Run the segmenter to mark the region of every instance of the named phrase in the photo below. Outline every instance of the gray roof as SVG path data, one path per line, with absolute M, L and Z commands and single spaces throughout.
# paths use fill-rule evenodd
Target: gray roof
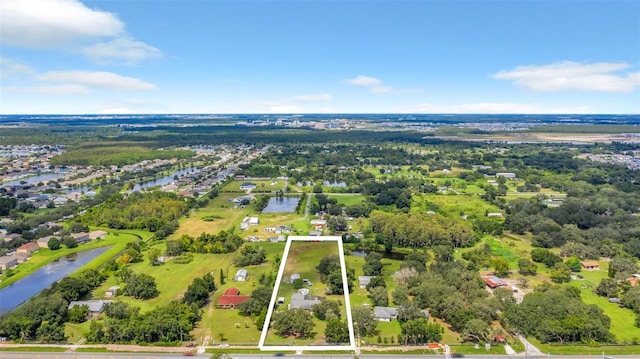
M 114 302 L 110 300 L 90 300 L 86 301 L 71 301 L 68 307 L 69 310 L 75 306 L 78 306 L 87 305 L 89 309 L 90 312 L 95 313 L 99 313 L 103 311 L 105 305 Z
M 321 303 L 321 299 L 318 297 L 311 296 L 300 293 L 295 293 L 291 296 L 291 300 L 289 305 L 289 309 L 295 309 L 299 308 L 308 310 L 312 310 L 313 305 Z
M 241 276 L 246 277 L 248 275 L 248 271 L 245 269 L 239 269 L 236 273 L 235 277 L 236 276 Z
M 360 276 L 358 277 L 360 285 L 368 285 L 370 281 L 373 276 Z
M 397 308 L 376 306 L 375 308 L 374 306 L 374 316 L 375 318 L 388 319 L 392 319 L 397 317 Z

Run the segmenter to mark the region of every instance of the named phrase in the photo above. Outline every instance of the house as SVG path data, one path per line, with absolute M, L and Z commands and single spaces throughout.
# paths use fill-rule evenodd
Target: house
M 218 308 L 222 308 L 231 309 L 235 308 L 238 305 L 249 300 L 251 297 L 247 295 L 240 295 L 239 289 L 235 288 L 228 288 L 219 299 L 218 304 Z
M 515 173 L 505 172 L 503 173 L 496 173 L 496 177 L 503 177 L 507 179 L 513 180 L 516 179 L 516 175 Z
M 91 314 L 98 314 L 104 311 L 106 305 L 114 302 L 110 300 L 89 300 L 87 301 L 71 301 L 68 307 L 69 310 L 75 306 L 80 306 L 87 305 Z
M 21 238 L 21 234 L 15 233 L 10 233 L 12 234 L 8 234 L 4 235 L 4 240 L 5 242 L 9 242 L 13 240 Z
M 103 239 L 108 233 L 108 232 L 100 230 L 96 230 L 89 233 L 89 238 L 90 240 L 99 239 Z
M 581 264 L 582 269 L 587 270 L 599 270 L 599 263 L 596 261 L 582 261 Z
M 111 286 L 105 293 L 105 297 L 115 297 L 117 294 L 117 292 L 120 288 L 120 286 Z
M 359 283 L 359 287 L 363 289 L 370 283 L 370 280 L 374 277 L 372 276 L 360 276 L 358 277 Z
M 19 253 L 25 253 L 30 254 L 35 252 L 39 250 L 39 245 L 35 242 L 31 242 L 23 244 L 15 250 Z
M 309 236 L 321 236 L 322 234 L 322 232 L 320 231 L 309 231 Z
M 627 282 L 629 282 L 631 286 L 636 286 L 640 285 L 640 274 L 634 274 L 633 276 L 627 279 Z
M 85 232 L 80 232 L 78 233 L 73 233 L 69 236 L 71 236 L 71 238 L 75 239 L 78 244 L 89 242 L 90 240 L 89 234 Z
M 502 218 L 503 216 L 503 214 L 499 212 L 494 212 L 496 213 L 487 213 L 487 217 L 498 218 Z
M 65 205 L 68 201 L 67 197 L 59 196 L 53 200 L 55 206 L 57 207 Z
M 54 238 L 58 239 L 57 237 L 51 236 L 46 236 L 48 237 L 43 237 L 38 239 L 36 242 L 40 248 L 48 248 L 48 241 Z
M 245 269 L 239 269 L 236 273 L 234 277 L 234 281 L 246 281 L 248 275 L 248 271 Z
M 506 286 L 505 282 L 500 279 L 500 278 L 494 276 L 490 276 L 488 277 L 484 277 L 482 278 L 485 283 L 492 289 L 494 289 L 501 286 Z
M 314 226 L 315 230 L 317 231 L 321 231 L 326 225 L 327 221 L 322 219 L 314 219 L 310 221 L 310 225 Z
M 398 319 L 397 318 L 398 311 L 397 308 L 376 306 L 375 308 L 374 306 L 374 319 L 378 320 L 379 321 L 384 321 L 388 322 L 394 319 Z
M 311 311 L 313 306 L 316 304 L 320 304 L 323 298 L 321 297 L 309 295 L 309 289 L 303 288 L 298 290 L 298 292 L 294 293 L 291 297 L 290 303 L 288 307 L 289 310 L 294 309 L 302 309 L 306 310 Z
M 278 297 L 277 300 L 277 304 L 280 305 L 284 304 L 285 302 L 285 298 L 283 297 Z
M 18 265 L 18 261 L 17 257 L 13 256 L 3 256 L 1 257 L 0 258 L 0 270 L 3 271 L 14 267 Z
M 17 259 L 18 264 L 24 263 L 26 261 L 31 257 L 31 253 L 14 253 L 10 256 L 16 257 Z
M 251 190 L 257 187 L 257 184 L 250 182 L 244 182 L 240 185 L 239 189 L 242 190 Z

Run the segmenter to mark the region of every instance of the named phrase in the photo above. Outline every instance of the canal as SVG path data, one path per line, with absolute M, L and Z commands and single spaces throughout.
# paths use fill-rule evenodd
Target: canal
M 103 247 L 70 254 L 53 261 L 39 269 L 30 275 L 0 290 L 0 315 L 8 312 L 16 308 L 21 304 L 50 286 L 54 282 L 59 280 L 72 273 L 99 255 L 106 251 L 111 247 Z

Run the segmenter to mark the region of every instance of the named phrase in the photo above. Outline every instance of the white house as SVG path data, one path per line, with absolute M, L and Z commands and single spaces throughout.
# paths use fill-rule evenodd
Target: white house
M 239 269 L 236 273 L 234 277 L 234 281 L 246 281 L 248 275 L 248 271 L 245 269 Z

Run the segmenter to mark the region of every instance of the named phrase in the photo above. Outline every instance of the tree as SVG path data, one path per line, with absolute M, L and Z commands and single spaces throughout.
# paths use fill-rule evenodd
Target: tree
M 373 314 L 373 310 L 369 307 L 361 306 L 355 306 L 352 311 L 352 319 L 354 324 L 354 328 L 357 334 L 361 337 L 370 336 L 376 334 L 377 332 L 376 328 L 378 323 L 375 319 Z
M 501 277 L 505 277 L 509 275 L 510 271 L 509 263 L 504 259 L 500 257 L 496 257 L 492 261 L 496 276 Z
M 81 323 L 85 321 L 88 317 L 90 313 L 89 311 L 89 307 L 86 305 L 76 305 L 69 309 L 68 312 L 69 321 L 73 323 Z
M 291 283 L 294 289 L 296 289 L 296 290 L 304 287 L 304 281 L 302 279 L 298 278 Z
M 634 260 L 628 258 L 620 257 L 614 257 L 609 264 L 609 277 L 614 278 L 620 280 L 624 280 L 628 278 L 632 275 L 637 272 L 637 266 Z
M 640 315 L 640 286 L 635 286 L 628 289 L 626 293 L 622 295 L 621 299 L 621 303 L 626 307 L 631 309 Z
M 282 337 L 288 337 L 293 335 L 299 338 L 305 338 L 310 334 L 314 327 L 314 325 L 311 314 L 305 310 L 300 308 L 295 308 L 297 309 L 277 311 L 273 313 L 273 319 L 272 328 Z
M 319 303 L 314 305 L 312 309 L 313 309 L 313 313 L 315 317 L 321 320 L 325 320 L 329 319 L 338 318 L 338 320 L 341 316 L 340 309 L 340 302 L 335 300 L 325 299 Z
M 329 255 L 322 258 L 319 264 L 315 269 L 324 277 L 335 271 L 340 271 L 341 269 L 339 255 Z
M 178 256 L 182 254 L 183 250 L 183 246 L 181 241 L 177 240 L 167 240 L 166 243 L 166 248 L 165 255 L 168 256 Z
M 377 276 L 382 274 L 383 265 L 380 260 L 383 257 L 378 253 L 374 252 L 370 252 L 365 259 L 365 263 L 363 266 L 363 271 L 365 276 Z
M 550 276 L 551 280 L 556 283 L 562 283 L 569 282 L 571 279 L 571 270 L 563 263 L 556 263 L 556 264 L 552 270 L 551 269 Z
M 564 261 L 567 266 L 571 271 L 576 273 L 581 271 L 581 262 L 577 257 L 573 256 Z
M 520 258 L 518 262 L 519 272 L 524 275 L 536 275 L 537 273 L 537 266 L 535 263 L 528 259 L 524 258 Z
M 401 324 L 401 332 L 404 339 L 404 343 L 405 345 L 411 342 L 414 344 L 418 344 L 441 341 L 443 329 L 439 324 L 429 322 L 424 318 L 417 318 Z
M 260 264 L 264 262 L 266 258 L 266 254 L 265 250 L 257 246 L 246 246 L 241 249 L 239 256 L 236 256 L 233 260 L 234 265 L 240 267 Z
M 219 272 L 219 277 L 220 285 L 224 285 L 225 283 L 225 278 L 223 269 L 221 268 Z
M 346 321 L 342 321 L 337 318 L 329 320 L 325 329 L 325 340 L 329 343 L 340 343 L 349 342 L 349 335 L 348 326 Z
M 140 299 L 148 299 L 157 296 L 159 292 L 158 292 L 155 280 L 152 276 L 144 273 L 139 274 L 133 273 L 129 278 L 126 285 L 123 290 L 123 295 L 129 296 Z
M 202 307 L 208 302 L 209 298 L 209 291 L 206 284 L 204 280 L 200 278 L 195 278 L 189 286 L 186 291 L 183 298 L 183 302 L 189 305 L 194 304 L 198 307 Z
M 48 242 L 47 245 L 50 250 L 56 250 L 61 248 L 61 245 L 58 239 L 54 237 L 55 238 L 51 238 Z
M 78 246 L 77 240 L 73 238 L 70 236 L 64 236 L 63 239 L 63 244 L 68 248 L 74 248 Z
M 368 298 L 372 301 L 372 302 L 374 306 L 381 306 L 385 307 L 389 305 L 388 295 L 387 291 L 385 287 L 376 287 L 369 290 Z
M 148 251 L 148 257 L 150 266 L 151 265 L 156 265 L 160 256 L 161 256 L 161 250 L 155 246 Z
M 382 287 L 387 288 L 386 283 L 383 276 L 377 276 L 372 278 L 371 277 L 369 284 L 367 284 L 366 289 L 369 290 L 376 287 Z
M 491 328 L 487 323 L 482 320 L 478 319 L 470 319 L 466 324 L 462 333 L 463 337 L 468 340 L 474 342 L 489 342 L 491 338 Z
M 597 295 L 603 296 L 609 298 L 613 298 L 618 296 L 619 289 L 616 280 L 612 278 L 603 278 L 600 282 L 595 291 Z

